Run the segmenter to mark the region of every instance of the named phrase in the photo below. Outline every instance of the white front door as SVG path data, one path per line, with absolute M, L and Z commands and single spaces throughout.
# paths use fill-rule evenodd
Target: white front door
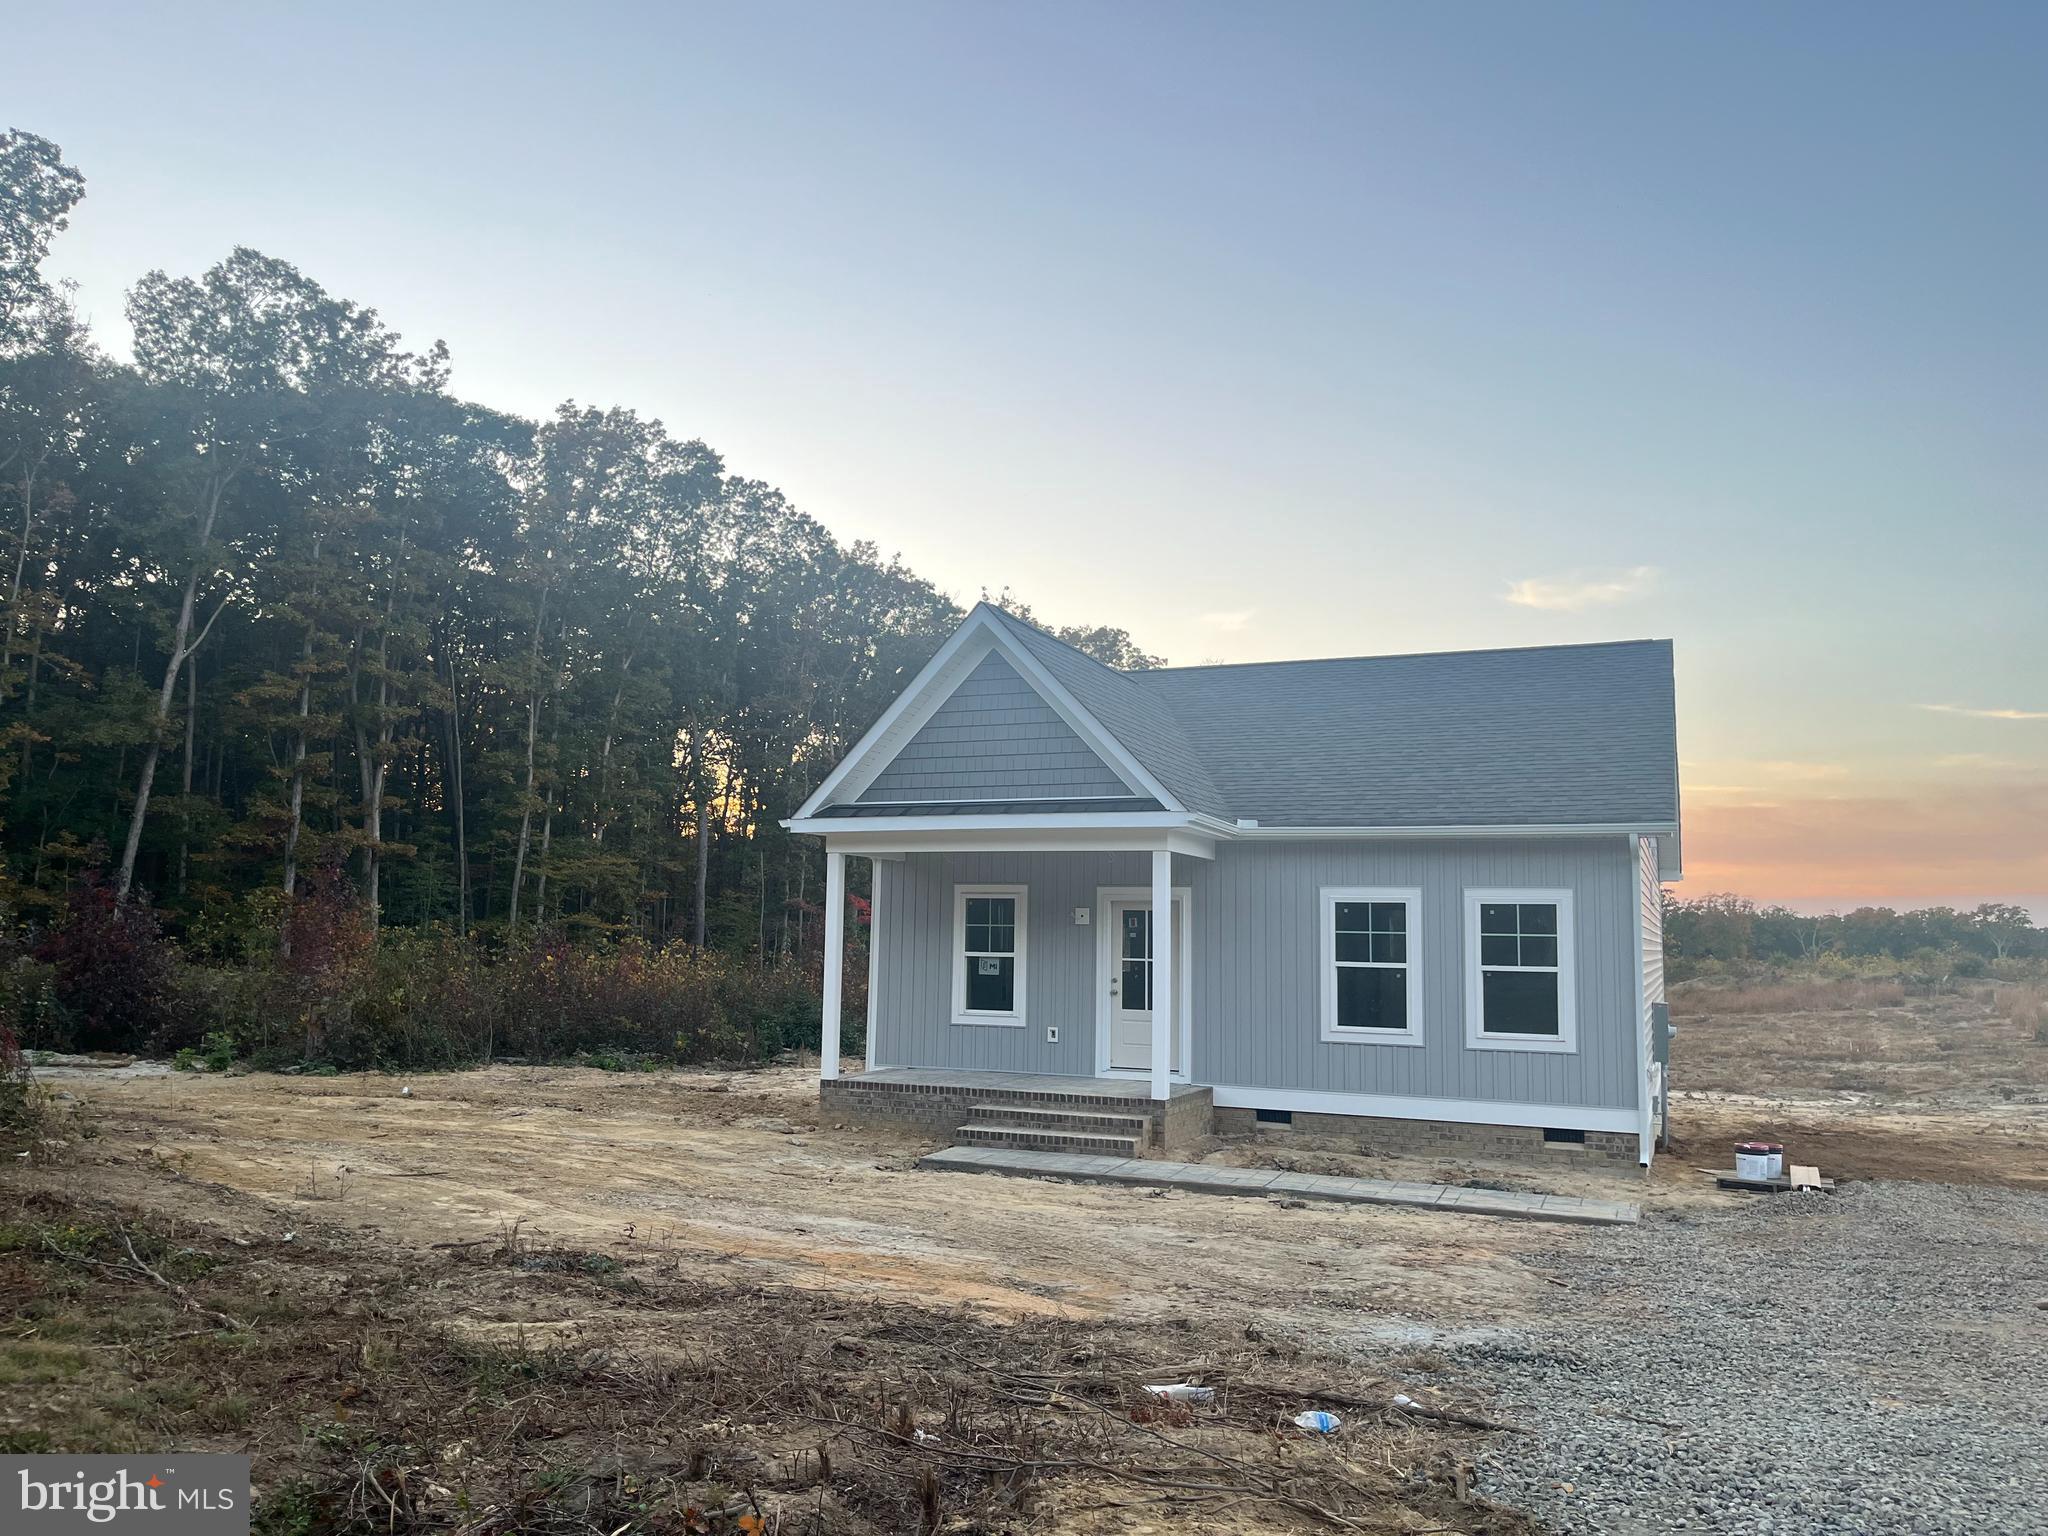
M 1108 903 L 1107 975 L 1110 1067 L 1121 1070 L 1149 1071 L 1152 1059 L 1152 912 L 1150 900 L 1117 899 Z M 1173 1031 L 1172 1068 L 1182 1069 L 1180 1031 Z M 1176 1012 L 1184 1012 L 1185 1001 L 1176 1001 Z M 1184 922 L 1175 937 L 1185 935 Z

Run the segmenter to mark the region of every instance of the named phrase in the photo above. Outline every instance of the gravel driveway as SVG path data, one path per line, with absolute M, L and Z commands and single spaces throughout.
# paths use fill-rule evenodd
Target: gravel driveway
M 1571 1233 L 1538 1259 L 1563 1280 L 1558 1321 L 1451 1349 L 1459 1377 L 1491 1386 L 1502 1411 L 1537 1433 L 1497 1442 L 1481 1466 L 1481 1487 L 1567 1531 L 1619 1536 L 1671 1530 L 1742 1533 L 1983 1533 L 2048 1531 L 2048 1309 L 2048 1196 L 1925 1184 L 1850 1185 L 1834 1195 L 1760 1197 L 1700 1216 L 1647 1218 L 1642 1226 Z

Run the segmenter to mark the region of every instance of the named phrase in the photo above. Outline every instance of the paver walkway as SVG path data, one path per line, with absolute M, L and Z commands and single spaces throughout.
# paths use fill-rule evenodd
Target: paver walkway
M 1633 1224 L 1639 1220 L 1639 1208 L 1633 1203 L 1399 1181 L 1313 1175 L 1173 1162 L 984 1147 L 949 1147 L 920 1158 L 918 1167 L 936 1170 L 987 1173 L 1130 1186 L 1176 1188 L 1198 1193 L 1243 1196 L 1284 1195 L 1302 1199 L 1434 1209 L 1492 1216 L 1597 1225 Z

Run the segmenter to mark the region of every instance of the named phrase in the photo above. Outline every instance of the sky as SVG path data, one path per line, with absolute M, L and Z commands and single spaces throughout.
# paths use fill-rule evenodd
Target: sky
M 2016 899 L 2048 921 L 2048 15 L 2040 4 L 1034 4 L 169 6 L 70 0 L 15 16 L 0 69 L 0 120 L 57 140 L 89 186 L 52 259 L 109 347 L 123 350 L 122 294 L 146 270 L 197 273 L 242 243 L 286 259 L 422 343 L 447 339 L 458 393 L 535 416 L 566 400 L 631 406 L 717 448 L 734 471 L 778 485 L 843 539 L 871 539 L 964 602 L 1007 585 L 1050 623 L 1113 623 L 1180 664 L 1669 636 L 1677 648 L 1687 895 L 1726 890 L 1813 908 Z

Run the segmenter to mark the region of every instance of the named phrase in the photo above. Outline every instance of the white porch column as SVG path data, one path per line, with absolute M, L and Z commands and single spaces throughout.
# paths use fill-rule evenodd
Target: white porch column
M 876 1031 L 881 903 L 880 894 L 882 883 L 880 872 L 882 860 L 871 855 L 869 861 L 870 883 L 869 926 L 867 940 L 867 964 L 865 1070 L 873 1071 L 876 1065 L 877 1036 Z
M 1152 852 L 1151 973 L 1151 1084 L 1153 1100 L 1166 1101 L 1170 1095 L 1171 1049 L 1175 1023 L 1174 1004 L 1175 959 L 1172 908 L 1172 854 L 1162 848 Z
M 845 941 L 846 877 L 846 853 L 827 848 L 821 1058 L 821 1079 L 836 1079 L 839 1075 L 842 991 Z

